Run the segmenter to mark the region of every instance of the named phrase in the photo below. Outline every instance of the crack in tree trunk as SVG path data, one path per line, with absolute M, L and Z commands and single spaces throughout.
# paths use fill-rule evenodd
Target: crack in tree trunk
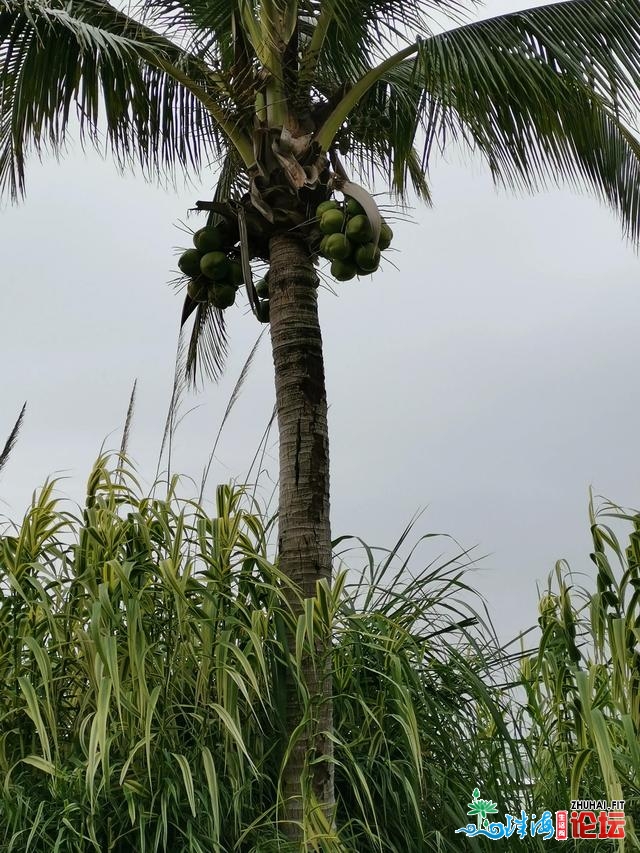
M 301 423 L 298 419 L 297 428 L 296 450 L 295 467 L 295 478 L 296 488 L 299 484 L 300 466 L 301 435 Z
M 270 245 L 270 323 L 275 376 L 280 451 L 279 512 L 279 565 L 281 570 L 297 584 L 306 599 L 315 596 L 317 582 L 322 579 L 331 580 L 331 543 L 329 517 L 329 471 L 327 407 L 321 336 L 317 308 L 316 276 L 308 248 L 291 234 L 272 237 Z M 330 653 L 330 635 L 320 639 L 314 655 L 304 657 L 302 674 L 312 707 L 311 721 L 303 728 L 284 771 L 283 790 L 285 801 L 283 829 L 293 841 L 302 841 L 301 826 L 305 818 L 304 779 L 308 779 L 313 795 L 331 825 L 334 818 L 334 777 L 332 741 L 328 735 L 332 728 Z M 293 732 L 301 722 L 304 702 L 295 683 L 289 683 L 287 696 L 289 733 Z

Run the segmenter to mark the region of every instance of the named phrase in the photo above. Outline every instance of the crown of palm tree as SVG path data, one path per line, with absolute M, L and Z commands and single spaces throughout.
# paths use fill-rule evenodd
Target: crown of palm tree
M 0 0 L 0 190 L 16 199 L 25 192 L 25 159 L 29 153 L 63 152 L 69 131 L 112 152 L 120 166 L 138 165 L 150 176 L 174 177 L 179 170 L 193 174 L 215 166 L 218 172 L 217 200 L 237 199 L 251 187 L 251 202 L 268 215 L 269 207 L 259 191 L 267 184 L 272 160 L 295 192 L 316 182 L 325 154 L 342 175 L 339 152 L 349 168 L 370 182 L 380 178 L 402 201 L 411 188 L 428 201 L 427 169 L 432 152 L 455 140 L 483 154 L 495 180 L 513 188 L 535 190 L 548 181 L 587 185 L 619 213 L 627 236 L 639 238 L 640 147 L 632 132 L 640 97 L 640 0 L 573 0 L 475 22 L 461 23 L 474 4 L 447 0 L 197 0 L 143 0 L 127 13 L 102 0 Z M 224 354 L 224 326 L 220 313 L 200 306 L 188 358 L 194 365 L 198 340 L 204 351 L 203 364 L 216 374 Z M 434 34 L 435 21 L 451 27 Z
M 273 127 L 287 126 L 297 137 L 309 132 L 324 152 L 341 142 L 360 171 L 381 173 L 400 196 L 406 192 L 408 176 L 419 191 L 426 194 L 425 170 L 432 147 L 455 137 L 483 152 L 497 180 L 534 189 L 544 177 L 585 180 L 618 207 L 631 234 L 637 236 L 637 216 L 629 195 L 639 148 L 629 132 L 639 100 L 640 50 L 640 2 L 636 0 L 573 0 L 459 26 L 433 36 L 431 14 L 461 15 L 465 4 L 451 0 L 411 3 L 400 0 L 231 0 L 145 0 L 128 15 L 103 0 L 2 0 L 0 7 L 0 78 L 2 82 L 0 141 L 1 189 L 15 197 L 24 191 L 24 162 L 27 151 L 62 150 L 70 126 L 97 144 L 107 143 L 121 164 L 136 162 L 149 172 L 173 175 L 178 166 L 191 172 L 218 160 L 232 149 L 237 171 L 253 167 L 256 114 Z M 424 143 L 421 157 L 413 146 L 420 137 Z
M 408 175 L 419 190 L 426 193 L 425 170 L 432 147 L 455 137 L 483 152 L 496 178 L 511 184 L 535 187 L 543 177 L 586 179 L 619 208 L 628 227 L 637 236 L 637 216 L 619 188 L 637 159 L 637 145 L 627 130 L 637 110 L 640 67 L 640 3 L 636 0 L 575 0 L 459 26 L 432 36 L 431 13 L 460 16 L 464 4 L 450 0 L 408 4 L 399 0 L 326 0 L 319 2 L 252 0 L 145 0 L 128 15 L 102 0 L 3 0 L 0 4 L 0 77 L 1 81 L 0 176 L 2 189 L 15 196 L 24 191 L 24 161 L 29 148 L 62 150 L 70 126 L 99 145 L 106 141 L 121 163 L 138 162 L 148 171 L 172 175 L 178 167 L 190 172 L 220 158 L 233 147 L 237 167 L 249 169 L 255 162 L 253 139 L 257 115 L 269 94 L 281 95 L 263 109 L 270 125 L 311 133 L 325 152 L 340 141 L 361 170 L 381 173 L 398 194 L 406 192 Z M 586 154 L 587 141 L 594 143 L 600 157 Z M 421 157 L 414 150 L 416 138 L 425 140 Z

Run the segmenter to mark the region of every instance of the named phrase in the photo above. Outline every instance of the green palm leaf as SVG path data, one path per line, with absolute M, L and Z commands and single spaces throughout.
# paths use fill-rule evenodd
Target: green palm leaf
M 637 212 L 638 143 L 630 131 L 639 102 L 640 62 L 640 3 L 636 0 L 573 0 L 462 26 L 408 45 L 375 67 L 367 67 L 326 118 L 317 138 L 323 147 L 330 147 L 335 137 L 345 136 L 366 173 L 385 172 L 391 187 L 403 195 L 415 137 L 425 134 L 421 172 L 426 173 L 432 149 L 456 140 L 483 154 L 495 179 L 511 187 L 531 190 L 562 181 L 589 186 L 620 213 L 625 230 L 635 241 L 640 236 Z M 357 120 L 375 105 L 387 120 L 382 126 L 371 123 L 368 134 L 360 133 Z M 328 36 L 325 42 L 325 65 L 337 52 Z M 359 25 L 353 24 L 354 39 Z
M 207 377 L 218 379 L 222 373 L 228 352 L 228 342 L 223 311 L 209 303 L 199 303 L 195 311 L 195 319 L 185 356 L 185 372 L 191 384 L 195 385 L 199 376 L 203 379 Z
M 379 177 L 400 197 L 406 197 L 410 184 L 419 197 L 430 202 L 430 194 L 420 156 L 417 152 L 414 143 L 421 128 L 420 114 L 424 98 L 423 88 L 417 79 L 412 64 L 401 63 L 391 69 L 367 92 L 350 114 L 342 135 L 344 147 L 349 151 L 348 160 L 350 166 L 372 183 Z
M 87 0 L 71 4 L 1 1 L 0 15 L 0 191 L 8 191 L 13 198 L 24 193 L 24 159 L 31 148 L 39 155 L 47 146 L 57 153 L 63 150 L 70 125 L 81 137 L 99 145 L 104 137 L 121 167 L 136 162 L 150 175 L 172 175 L 176 169 L 196 169 L 223 150 L 235 126 L 232 104 L 223 101 L 224 82 L 200 61 L 106 3 Z
M 639 103 L 637 84 L 640 78 L 640 4 L 635 0 L 577 0 L 468 25 L 421 43 L 413 71 L 424 82 L 423 124 L 426 134 L 425 163 L 433 143 L 443 144 L 455 137 L 483 153 L 496 179 L 511 187 L 536 189 L 548 181 L 588 184 L 620 213 L 627 233 L 636 241 L 640 235 L 638 213 L 639 145 L 627 127 Z

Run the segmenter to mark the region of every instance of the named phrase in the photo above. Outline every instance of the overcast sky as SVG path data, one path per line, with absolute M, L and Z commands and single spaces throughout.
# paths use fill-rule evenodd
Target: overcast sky
M 589 572 L 588 487 L 620 503 L 640 507 L 640 399 L 637 392 L 640 357 L 640 258 L 623 240 L 617 219 L 590 197 L 559 190 L 524 199 L 496 192 L 483 165 L 452 152 L 432 165 L 433 210 L 418 206 L 394 224 L 394 259 L 372 278 L 335 285 L 337 297 L 323 289 L 320 294 L 329 405 L 333 534 L 355 533 L 373 544 L 390 546 L 417 509 L 426 508 L 415 531 L 447 533 L 485 558 L 473 578 L 504 638 L 535 622 L 537 590 L 558 558 L 567 558 L 575 570 Z M 145 483 L 153 480 L 171 386 L 181 300 L 167 284 L 175 267 L 175 248 L 189 244 L 178 222 L 197 228 L 202 220 L 185 215 L 196 199 L 210 196 L 211 177 L 176 192 L 149 185 L 135 175 L 119 176 L 113 166 L 76 145 L 62 161 L 30 162 L 26 202 L 1 210 L 4 266 L 0 300 L 1 344 L 4 368 L 0 380 L 0 444 L 4 442 L 25 398 L 29 408 L 20 440 L 0 480 L 0 514 L 21 517 L 34 489 L 52 474 L 65 474 L 58 492 L 79 501 L 101 443 L 117 448 L 131 385 L 137 377 L 139 393 L 129 450 Z M 197 406 L 185 419 L 176 436 L 172 468 L 199 480 L 235 379 L 260 329 L 242 303 L 229 313 L 232 351 L 225 380 L 186 400 L 184 410 Z M 245 476 L 273 407 L 272 364 L 267 336 L 220 444 L 209 485 Z M 420 551 L 423 561 L 452 550 L 444 540 Z M 505 1 L 488 3 L 484 15 L 528 6 Z M 276 456 L 275 434 L 269 452 L 272 473 Z

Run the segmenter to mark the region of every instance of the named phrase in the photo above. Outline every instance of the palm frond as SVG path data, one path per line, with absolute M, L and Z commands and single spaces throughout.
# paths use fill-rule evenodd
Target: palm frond
M 365 95 L 350 114 L 341 136 L 349 150 L 347 157 L 350 166 L 373 183 L 376 177 L 382 178 L 400 199 L 404 199 L 410 187 L 425 201 L 430 202 L 429 189 L 419 156 L 414 145 L 420 126 L 420 113 L 424 100 L 424 90 L 413 69 L 404 62 L 388 71 Z
M 323 44 L 318 59 L 318 77 L 327 72 L 344 82 L 353 83 L 384 56 L 395 53 L 399 46 L 412 42 L 417 38 L 427 38 L 433 34 L 435 22 L 439 27 L 444 19 L 458 24 L 468 19 L 468 12 L 477 5 L 473 0 L 421 0 L 410 4 L 403 0 L 331 0 L 320 4 L 321 12 L 316 22 L 324 15 L 328 18 Z
M 82 140 L 101 145 L 102 134 L 120 166 L 138 163 L 147 174 L 174 176 L 176 170 L 196 170 L 224 148 L 229 138 L 243 146 L 231 105 L 224 98 L 224 81 L 196 58 L 113 7 L 98 0 L 27 2 L 0 0 L 0 191 L 6 190 L 14 198 L 24 193 L 24 163 L 30 149 L 39 155 L 48 147 L 57 153 L 63 152 L 69 126 L 79 127 Z
M 190 40 L 198 33 L 208 32 L 218 58 L 224 49 L 224 41 L 227 46 L 231 43 L 234 25 L 233 20 L 238 14 L 240 3 L 234 0 L 184 0 L 139 0 L 135 6 L 136 15 L 148 25 L 167 34 L 180 33 L 183 40 Z
M 426 137 L 422 167 L 426 167 L 431 148 L 456 138 L 484 155 L 496 180 L 512 188 L 534 190 L 547 183 L 568 181 L 576 185 L 586 184 L 618 211 L 627 234 L 636 241 L 640 236 L 639 198 L 640 148 L 629 127 L 640 104 L 640 3 L 636 0 L 573 0 L 537 9 L 506 15 L 457 28 L 422 42 L 412 71 L 424 85 L 422 119 Z
M 214 201 L 223 203 L 232 200 L 237 200 L 242 196 L 249 191 L 249 180 L 246 172 L 243 168 L 242 162 L 236 150 L 231 147 L 226 153 L 216 180 L 216 186 L 213 198 Z
M 191 315 L 196 309 L 198 303 L 187 294 L 186 293 L 180 322 L 180 328 L 182 328 L 188 319 Z
M 21 410 L 17 420 L 5 444 L 3 449 L 0 453 L 0 473 L 8 461 L 8 459 L 10 454 L 14 447 L 18 437 L 19 432 L 22 426 L 26 409 L 26 401 Z
M 240 22 L 242 4 L 234 0 L 213 0 L 206 2 L 199 0 L 141 0 L 137 7 L 141 20 L 183 46 L 193 56 L 218 73 L 223 79 L 238 115 L 244 120 L 252 118 L 258 67 L 255 52 Z
M 462 26 L 406 46 L 374 66 L 375 52 L 357 55 L 358 68 L 339 67 L 349 84 L 340 100 L 331 102 L 331 69 L 324 67 L 325 79 L 320 89 L 331 109 L 316 137 L 325 150 L 346 136 L 356 162 L 370 176 L 381 170 L 396 193 L 403 195 L 408 176 L 426 175 L 431 150 L 456 140 L 481 153 L 488 162 L 495 180 L 513 188 L 535 190 L 546 184 L 567 181 L 579 187 L 586 185 L 618 211 L 626 233 L 636 241 L 640 236 L 637 189 L 640 166 L 638 143 L 631 131 L 640 103 L 640 1 L 636 0 L 572 0 Z M 412 144 L 422 131 L 425 138 L 421 167 L 417 167 Z M 334 56 L 328 34 L 326 56 Z M 369 116 L 369 126 L 362 130 L 358 123 Z M 372 111 L 381 115 L 384 121 L 371 121 Z
M 224 368 L 228 351 L 228 342 L 224 316 L 223 312 L 210 303 L 199 303 L 195 313 L 195 319 L 186 353 L 185 366 L 185 372 L 190 385 L 196 386 L 199 377 L 202 381 L 206 378 L 217 380 L 221 375 Z

